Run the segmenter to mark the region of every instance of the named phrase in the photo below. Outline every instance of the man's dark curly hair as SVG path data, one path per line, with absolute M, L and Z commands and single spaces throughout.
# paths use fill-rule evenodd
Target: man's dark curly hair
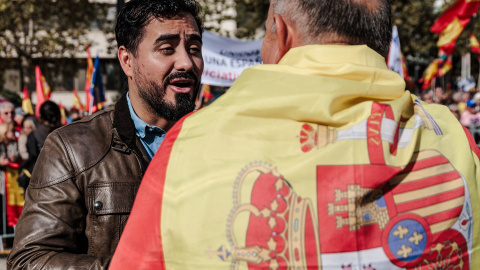
M 149 23 L 152 18 L 170 19 L 180 15 L 182 17 L 191 14 L 195 20 L 201 35 L 203 30 L 203 25 L 199 15 L 200 11 L 200 7 L 195 0 L 131 0 L 125 4 L 118 16 L 115 29 L 116 39 L 118 47 L 123 46 L 135 56 L 136 56 L 139 43 L 141 42 L 145 33 L 145 26 Z

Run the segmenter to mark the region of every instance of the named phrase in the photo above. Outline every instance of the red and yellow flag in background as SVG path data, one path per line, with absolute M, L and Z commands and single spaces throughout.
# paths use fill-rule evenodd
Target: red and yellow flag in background
M 73 91 L 73 104 L 72 108 L 79 109 L 77 110 L 84 111 L 84 107 L 83 104 L 82 104 L 77 91 L 75 88 Z
M 441 68 L 438 69 L 438 73 L 437 76 L 440 77 L 444 76 L 447 72 L 451 70 L 453 66 L 452 63 L 452 57 L 450 54 L 447 59 Z
M 455 18 L 462 19 L 468 19 L 472 16 L 477 13 L 480 2 L 480 0 L 458 0 L 439 17 L 430 28 L 430 31 L 434 33 L 439 33 L 443 31 Z
M 86 94 L 86 97 L 85 110 L 88 110 L 91 103 L 93 99 L 93 97 L 90 93 L 90 89 L 92 81 L 93 71 L 94 73 L 94 67 L 93 60 L 92 60 L 89 48 L 88 46 L 86 50 L 87 54 L 87 63 L 86 78 L 84 90 Z
M 480 44 L 478 40 L 472 32 L 470 35 L 470 40 L 469 38 L 471 50 L 472 53 L 480 54 Z
M 25 113 L 32 115 L 34 114 L 33 109 L 33 108 L 30 97 L 28 91 L 28 90 L 25 86 L 23 90 L 22 104 L 22 108 Z
M 42 78 L 43 76 L 42 74 L 39 65 L 35 67 L 36 87 L 36 95 L 37 99 L 35 109 L 35 114 L 37 118 L 40 118 L 40 106 L 47 100 L 45 96 L 44 86 Z
M 454 52 L 456 41 L 459 36 L 463 31 L 465 27 L 469 22 L 472 16 L 477 13 L 480 4 L 480 0 L 459 0 L 445 11 L 435 22 L 430 29 L 432 33 L 440 33 L 439 39 L 437 43 L 437 46 L 442 49 L 448 54 L 450 54 Z
M 438 57 L 436 60 L 435 58 L 425 70 L 421 79 L 423 82 L 422 90 L 424 91 L 425 90 L 430 86 L 432 80 L 437 74 L 439 61 L 440 61 Z
M 24 191 L 19 185 L 17 181 L 18 177 L 18 169 L 19 165 L 15 163 L 11 163 L 5 167 L 5 189 L 6 209 L 7 225 L 12 227 L 16 226 L 18 220 L 21 214 L 25 202 L 24 197 Z
M 61 101 L 58 105 L 60 110 L 61 116 L 61 123 L 62 125 L 66 125 L 68 122 L 66 117 L 66 113 L 64 108 L 62 104 L 61 105 Z

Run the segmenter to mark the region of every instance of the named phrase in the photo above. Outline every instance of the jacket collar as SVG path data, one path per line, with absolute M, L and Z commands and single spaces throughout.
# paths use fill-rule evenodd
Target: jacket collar
M 139 140 L 136 135 L 134 123 L 130 115 L 126 94 L 125 92 L 117 102 L 115 106 L 114 113 L 113 126 L 121 140 L 127 147 L 127 149 L 120 149 L 120 151 L 128 152 L 132 150 L 141 158 L 142 162 L 142 169 L 144 173 L 148 165 L 149 161 L 148 157 Z M 115 141 L 114 137 L 112 145 L 120 143 Z M 114 149 L 119 150 L 119 147 Z
M 133 121 L 130 116 L 126 95 L 126 93 L 124 93 L 117 102 L 115 106 L 114 113 L 114 119 L 113 126 L 117 131 L 122 141 L 130 147 L 134 146 L 136 140 L 135 127 Z

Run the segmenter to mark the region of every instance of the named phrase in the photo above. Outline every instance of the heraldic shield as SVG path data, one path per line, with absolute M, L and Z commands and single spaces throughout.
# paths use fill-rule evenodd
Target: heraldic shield
M 262 165 L 252 166 L 243 170 L 237 179 L 234 189 L 234 206 L 227 220 L 227 230 L 231 252 L 222 246 L 222 260 L 231 260 L 232 269 L 238 269 L 241 263 L 248 265 L 248 269 L 337 269 L 357 263 L 360 256 L 352 256 L 357 260 L 339 262 L 337 258 L 349 258 L 343 254 L 364 253 L 364 259 L 358 267 L 373 267 L 375 261 L 369 262 L 369 258 L 384 258 L 388 265 L 384 264 L 376 269 L 440 269 L 469 269 L 469 246 L 471 249 L 471 206 L 463 178 L 453 167 L 446 158 L 435 150 L 418 152 L 409 164 L 403 168 L 381 165 L 317 166 L 317 200 L 301 197 L 278 171 Z M 243 223 L 247 230 L 235 230 L 239 223 Z

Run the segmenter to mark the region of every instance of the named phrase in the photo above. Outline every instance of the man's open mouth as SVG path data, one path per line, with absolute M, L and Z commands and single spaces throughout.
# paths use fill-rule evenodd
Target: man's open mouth
M 176 78 L 169 81 L 169 85 L 172 86 L 173 90 L 180 93 L 186 93 L 193 89 L 194 88 L 195 80 L 191 79 L 181 78 Z

